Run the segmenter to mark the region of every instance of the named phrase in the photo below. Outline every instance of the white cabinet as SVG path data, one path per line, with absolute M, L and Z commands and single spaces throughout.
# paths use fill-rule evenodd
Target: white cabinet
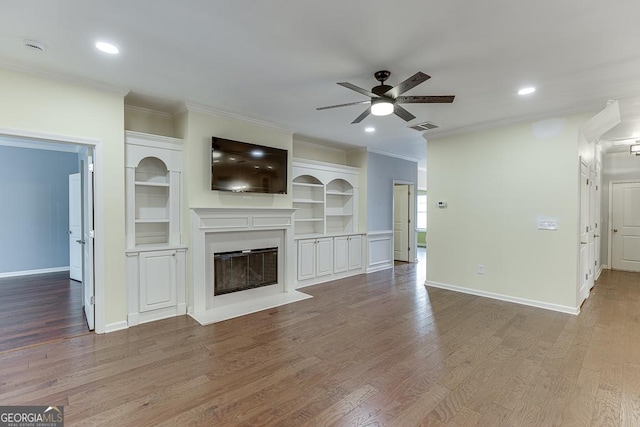
M 362 269 L 362 235 L 351 235 L 349 236 L 338 236 L 334 238 L 334 273 L 341 273 L 353 270 L 358 270 Z
M 333 274 L 333 238 L 320 238 L 318 239 L 306 239 L 298 241 L 298 280 L 301 281 L 313 279 Z
M 185 289 L 186 265 L 186 249 L 181 247 L 176 249 L 139 251 L 127 251 L 128 303 L 128 322 L 130 326 L 179 315 L 186 313 Z
M 297 273 L 298 287 L 302 287 L 363 273 L 363 239 L 361 233 L 351 235 L 343 235 L 310 239 L 297 239 Z
M 126 174 L 125 178 L 126 192 L 126 222 L 128 309 L 128 322 L 130 326 L 137 324 L 186 313 L 185 294 L 186 268 L 186 247 L 182 245 L 181 212 L 182 141 L 178 139 L 127 131 L 125 135 Z

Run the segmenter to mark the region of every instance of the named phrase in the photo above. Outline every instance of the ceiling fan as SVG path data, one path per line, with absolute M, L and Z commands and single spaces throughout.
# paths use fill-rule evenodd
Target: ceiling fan
M 354 124 L 359 123 L 370 114 L 378 116 L 388 115 L 393 113 L 408 122 L 412 120 L 416 117 L 398 104 L 407 103 L 453 103 L 455 96 L 451 95 L 445 96 L 399 96 L 430 78 L 430 76 L 422 72 L 418 72 L 411 77 L 394 87 L 383 84 L 389 77 L 391 73 L 385 70 L 374 72 L 375 79 L 379 81 L 380 85 L 374 87 L 369 91 L 347 82 L 339 82 L 337 84 L 372 98 L 369 100 L 349 103 L 316 108 L 318 111 L 323 110 L 347 106 L 365 104 L 371 105 L 351 123 Z

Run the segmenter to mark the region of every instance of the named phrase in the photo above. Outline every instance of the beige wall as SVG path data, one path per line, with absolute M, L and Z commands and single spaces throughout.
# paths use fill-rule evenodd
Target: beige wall
M 578 168 L 578 128 L 594 114 L 580 114 L 557 119 L 515 125 L 469 134 L 448 137 L 427 141 L 427 170 L 429 189 L 428 217 L 429 221 L 429 255 L 427 259 L 427 280 L 444 284 L 575 309 L 578 278 Z M 555 217 L 559 223 L 559 231 L 540 231 L 536 229 L 538 216 Z M 485 265 L 486 274 L 482 275 L 475 273 L 478 264 Z M 447 201 L 448 207 L 442 210 L 436 206 L 439 200 Z
M 174 125 L 174 119 L 170 114 L 134 107 L 125 106 L 124 113 L 124 124 L 126 130 L 171 137 L 176 137 L 176 133 Z
M 187 116 L 186 135 L 184 143 L 184 176 L 186 200 L 187 207 L 291 207 L 291 180 L 289 180 L 287 194 L 240 194 L 225 192 L 211 191 L 210 187 L 211 147 L 211 138 L 214 136 L 278 148 L 285 149 L 292 153 L 292 137 L 290 133 L 230 118 L 221 117 L 198 112 L 188 111 Z M 289 155 L 289 176 L 291 171 L 291 155 Z
M 123 116 L 124 104 L 123 95 L 6 70 L 0 69 L 0 81 L 2 85 L 2 93 L 0 97 L 0 128 L 11 129 L 94 139 L 102 141 L 104 200 L 104 255 L 105 321 L 107 325 L 126 320 L 127 305 L 124 266 L 125 232 L 124 209 L 124 120 Z
M 359 176 L 358 201 L 358 232 L 366 232 L 367 228 L 367 179 L 368 174 L 367 162 L 368 158 L 366 149 L 362 149 L 358 150 L 352 150 L 347 152 L 347 165 L 360 168 Z
M 331 147 L 329 147 L 298 139 L 294 137 L 293 142 L 293 157 L 304 159 L 324 162 L 343 165 L 347 165 L 347 150 Z

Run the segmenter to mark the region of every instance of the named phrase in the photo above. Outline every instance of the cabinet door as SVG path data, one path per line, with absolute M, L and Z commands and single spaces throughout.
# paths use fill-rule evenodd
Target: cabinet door
M 176 269 L 176 251 L 168 250 L 170 251 L 158 251 L 144 252 L 140 253 L 139 260 L 140 287 L 139 308 L 140 312 L 143 312 L 177 305 L 176 293 L 177 274 Z
M 337 273 L 344 272 L 348 270 L 349 264 L 348 260 L 349 254 L 349 242 L 347 236 L 334 237 L 334 272 Z
M 353 236 L 349 236 L 349 243 L 348 248 L 349 254 L 348 259 L 349 264 L 348 268 L 349 270 L 360 269 L 362 268 L 362 235 L 355 235 Z
M 316 277 L 331 275 L 333 272 L 333 239 L 331 238 L 316 239 Z
M 298 240 L 298 262 L 297 277 L 299 281 L 314 278 L 316 274 L 315 267 L 315 263 L 316 243 L 315 239 L 311 239 L 307 240 Z

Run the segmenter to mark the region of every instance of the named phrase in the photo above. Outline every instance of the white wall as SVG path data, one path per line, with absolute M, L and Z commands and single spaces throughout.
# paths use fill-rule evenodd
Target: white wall
M 600 226 L 601 234 L 600 263 L 605 266 L 608 261 L 608 235 L 610 226 L 609 223 L 609 187 L 610 181 L 617 180 L 640 180 L 640 156 L 630 155 L 629 151 L 622 153 L 611 153 L 603 155 L 602 172 L 601 213 L 601 222 Z
M 427 281 L 461 287 L 476 292 L 482 292 L 534 301 L 557 309 L 570 311 L 577 308 L 578 206 L 579 189 L 578 128 L 594 114 L 580 114 L 562 118 L 515 125 L 468 134 L 428 140 L 427 175 L 429 190 L 428 216 L 429 220 L 429 250 L 427 260 Z M 538 216 L 554 217 L 559 223 L 559 231 L 540 231 L 536 229 Z M 436 206 L 439 200 L 447 201 L 448 207 L 442 210 Z M 475 273 L 478 265 L 485 265 L 485 275 Z
M 125 321 L 127 308 L 124 260 L 125 237 L 124 202 L 124 94 L 106 91 L 7 70 L 0 69 L 0 81 L 2 85 L 2 93 L 0 97 L 0 128 L 37 132 L 101 140 L 103 148 L 102 155 L 104 179 L 103 194 L 104 200 L 102 229 L 107 231 L 103 237 L 104 247 L 105 323 L 109 324 Z

